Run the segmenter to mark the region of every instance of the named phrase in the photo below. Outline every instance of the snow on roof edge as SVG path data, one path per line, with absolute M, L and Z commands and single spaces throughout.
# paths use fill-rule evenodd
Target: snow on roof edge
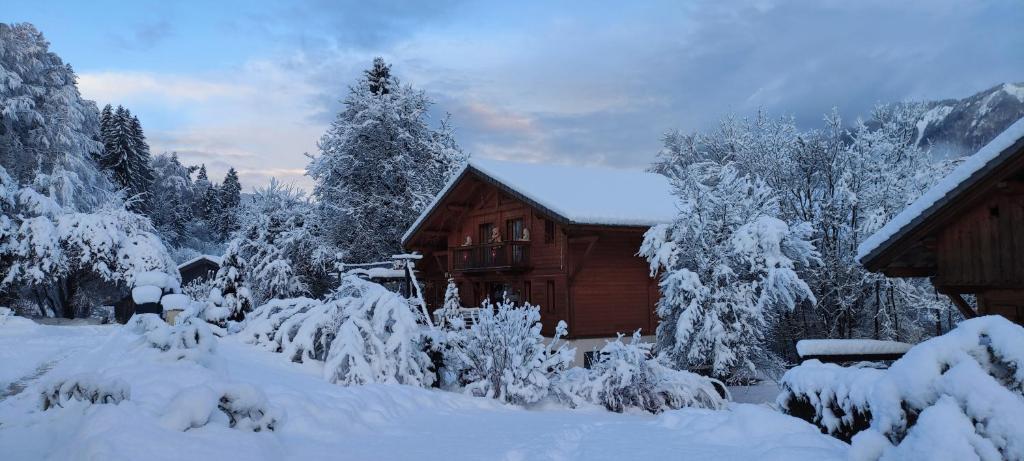
M 219 256 L 209 255 L 199 255 L 193 258 L 178 265 L 177 267 L 179 270 L 202 259 L 205 259 L 215 263 L 219 266 L 222 264 L 223 258 Z
M 863 263 L 864 259 L 906 228 L 918 217 L 930 212 L 937 203 L 994 160 L 1024 137 L 1024 117 L 1022 117 L 971 156 L 917 199 L 905 208 L 890 221 L 866 239 L 858 246 L 857 261 Z

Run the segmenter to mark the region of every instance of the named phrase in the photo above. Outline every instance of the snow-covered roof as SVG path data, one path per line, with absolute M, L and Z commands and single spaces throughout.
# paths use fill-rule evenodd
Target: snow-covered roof
M 813 339 L 798 341 L 796 347 L 798 353 L 801 357 L 814 356 L 845 355 L 881 354 L 903 354 L 913 347 L 911 344 L 893 341 L 865 339 Z
M 678 212 L 668 179 L 661 175 L 640 170 L 513 162 L 474 158 L 457 174 L 446 185 L 402 237 L 405 243 L 435 208 L 466 174 L 472 172 L 515 192 L 525 200 L 550 212 L 569 223 L 620 226 L 648 226 L 671 221 Z
M 193 264 L 201 260 L 207 260 L 212 262 L 219 266 L 222 264 L 222 257 L 218 256 L 208 255 L 199 255 L 187 261 L 182 263 L 177 266 L 179 270 L 183 269 L 185 267 Z
M 880 250 L 883 245 L 894 241 L 912 228 L 914 224 L 919 223 L 945 205 L 945 198 L 953 196 L 974 183 L 975 179 L 997 167 L 999 163 L 1007 157 L 1008 149 L 1024 138 L 1024 117 L 1014 123 L 976 153 L 969 157 L 955 169 L 897 215 L 889 222 L 859 245 L 857 259 L 863 263 L 868 256 Z

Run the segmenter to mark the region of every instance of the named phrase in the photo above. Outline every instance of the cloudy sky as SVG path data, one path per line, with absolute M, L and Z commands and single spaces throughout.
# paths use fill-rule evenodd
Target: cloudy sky
M 436 102 L 434 118 L 451 112 L 461 145 L 475 156 L 524 160 L 637 167 L 646 166 L 658 149 L 660 135 L 668 129 L 705 129 L 726 113 L 748 114 L 760 108 L 777 115 L 793 115 L 802 126 L 813 127 L 833 105 L 851 119 L 883 101 L 962 97 L 1005 81 L 1024 81 L 1024 7 L 1019 0 L 969 1 L 926 0 L 914 1 L 669 1 L 665 2 L 579 1 L 553 2 L 369 1 L 195 1 L 56 2 L 4 0 L 0 22 L 32 22 L 51 40 L 51 48 L 75 67 L 83 95 L 100 103 L 124 104 L 140 117 L 155 152 L 176 151 L 188 163 L 204 163 L 218 176 L 231 164 L 240 170 L 245 187 L 264 184 L 272 175 L 308 187 L 303 169 L 353 80 L 378 54 L 393 63 L 393 71 L 405 82 L 426 90 Z

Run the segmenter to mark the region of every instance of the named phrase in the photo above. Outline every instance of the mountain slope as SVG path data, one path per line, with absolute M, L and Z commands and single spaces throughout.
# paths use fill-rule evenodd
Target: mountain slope
M 954 156 L 970 154 L 979 149 L 1014 122 L 1024 116 L 1024 83 L 1004 83 L 959 100 L 953 99 L 925 103 L 926 111 L 918 124 L 918 143 L 923 146 L 931 146 L 934 151 Z

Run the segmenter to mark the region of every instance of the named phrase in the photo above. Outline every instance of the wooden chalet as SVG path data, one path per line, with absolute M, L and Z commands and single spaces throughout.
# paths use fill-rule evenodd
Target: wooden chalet
M 966 318 L 996 313 L 1019 323 L 1024 323 L 1024 118 L 1014 124 L 962 164 L 861 245 L 858 258 L 868 269 L 892 277 L 929 277 L 938 291 L 949 296 Z M 977 295 L 976 309 L 963 298 L 964 294 Z
M 656 280 L 651 279 L 647 263 L 637 255 L 645 231 L 653 224 L 671 221 L 676 211 L 668 181 L 660 175 L 639 171 L 473 160 L 448 184 L 402 238 L 406 250 L 418 252 L 424 256 L 417 266 L 430 310 L 441 307 L 449 274 L 457 283 L 464 306 L 478 306 L 486 298 L 497 300 L 503 297 L 540 306 L 545 334 L 551 334 L 558 321 L 565 320 L 569 328 L 569 339 L 603 338 L 640 329 L 645 334 L 653 334 L 657 322 L 653 309 L 659 296 Z

